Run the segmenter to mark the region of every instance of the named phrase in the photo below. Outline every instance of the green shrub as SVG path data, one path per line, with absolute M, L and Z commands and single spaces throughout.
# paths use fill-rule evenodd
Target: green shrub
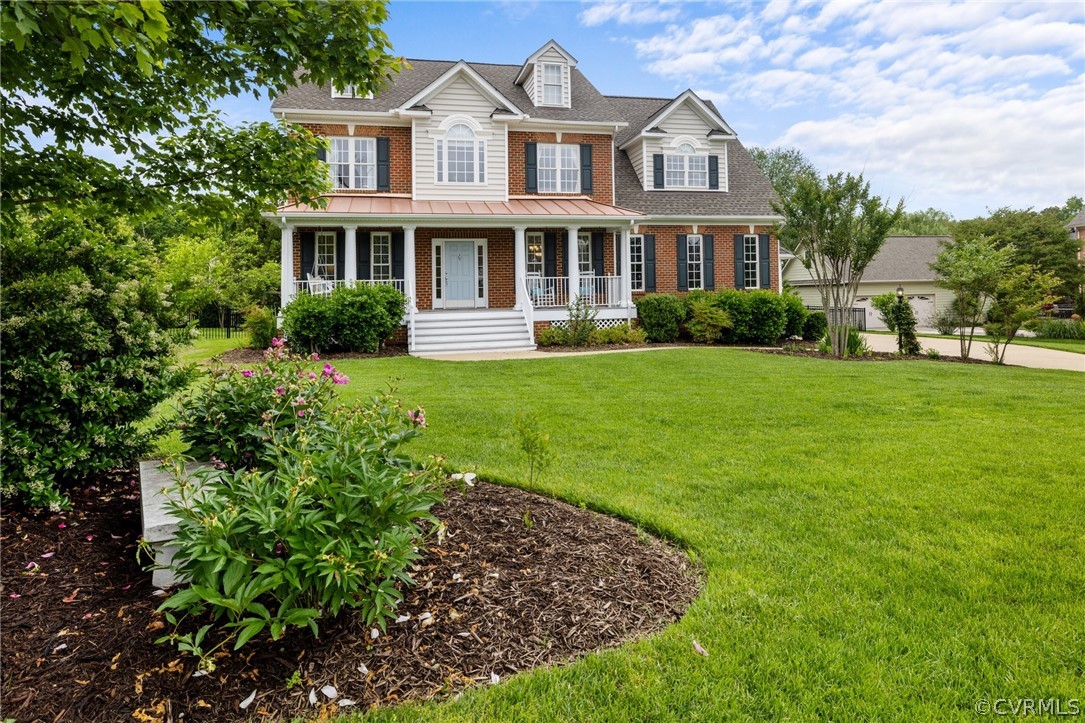
M 675 295 L 663 294 L 649 294 L 636 301 L 637 310 L 641 325 L 649 342 L 658 343 L 672 343 L 678 339 L 680 326 L 685 320 L 686 314 L 686 308 L 682 300 Z
M 724 330 L 732 327 L 732 322 L 728 312 L 720 308 L 707 299 L 694 302 L 690 308 L 690 316 L 687 325 L 694 342 L 711 344 L 719 342 L 722 337 Z
M 783 303 L 786 319 L 784 336 L 789 337 L 802 337 L 805 321 L 810 312 L 806 308 L 801 298 L 793 294 L 786 293 L 780 296 Z
M 732 323 L 730 329 L 725 329 L 722 335 L 722 341 L 729 343 L 747 342 L 746 333 L 752 326 L 750 315 L 749 295 L 745 292 L 732 289 L 721 289 L 709 297 L 713 304 L 728 314 Z
M 629 326 L 624 324 L 616 326 L 592 330 L 589 340 L 589 345 L 617 345 L 642 344 L 646 343 L 646 337 L 642 329 Z
M 867 356 L 874 352 L 865 338 L 859 331 L 853 328 L 849 328 L 844 357 Z M 828 354 L 832 353 L 831 341 L 827 332 L 820 341 L 818 347 L 818 351 Z
M 56 510 L 69 505 L 65 490 L 92 480 L 96 475 L 145 455 L 160 428 L 143 425 L 157 405 L 188 383 L 189 372 L 178 368 L 168 328 L 171 320 L 153 269 L 154 249 L 113 212 L 53 211 L 34 217 L 20 213 L 5 218 L 3 249 L 4 278 L 0 293 L 3 316 L 0 327 L 3 362 L 0 372 L 0 497 L 19 500 L 30 507 Z
M 536 335 L 536 344 L 540 346 L 560 346 L 567 345 L 567 331 L 562 327 L 552 325 L 541 329 Z
M 235 650 L 265 631 L 278 640 L 291 627 L 309 627 L 315 636 L 318 620 L 349 608 L 360 610 L 360 623 L 384 629 L 404 595 L 398 587 L 413 584 L 407 569 L 418 556 L 424 536 L 420 521 L 436 522 L 429 509 L 441 500 L 442 472 L 438 457 L 416 466 L 400 450 L 426 423 L 421 409 L 406 414 L 389 394 L 362 408 L 339 408 L 329 413 L 323 423 L 292 430 L 274 429 L 267 444 L 275 463 L 262 469 L 201 472 L 191 481 L 177 468 L 178 484 L 169 491 L 171 512 L 179 519 L 173 567 L 188 584 L 161 605 L 175 631 L 161 639 L 199 656 L 201 670 L 214 670 L 214 650 L 232 642 Z M 185 632 L 176 614 L 209 615 L 212 621 L 195 632 Z M 229 633 L 209 650 L 208 633 L 216 627 Z
M 1035 326 L 1034 331 L 1038 337 L 1053 339 L 1068 339 L 1081 340 L 1085 339 L 1085 322 L 1079 320 L 1065 319 L 1042 319 Z
M 277 330 L 277 317 L 268 307 L 254 306 L 246 311 L 244 327 L 249 336 L 249 348 L 258 349 L 265 349 L 270 347 Z
M 922 348 L 916 336 L 917 321 L 910 301 L 905 300 L 899 303 L 895 303 L 889 314 L 894 326 L 898 332 L 901 347 L 900 352 L 907 355 L 915 355 L 920 353 Z
M 785 335 L 787 320 L 786 307 L 782 297 L 774 292 L 767 290 L 755 290 L 743 293 L 747 296 L 748 314 L 746 325 L 737 341 L 761 344 L 773 344 Z
M 272 339 L 273 346 L 265 354 L 265 362 L 254 369 L 218 369 L 208 372 L 207 379 L 182 398 L 176 412 L 182 441 L 189 445 L 189 455 L 196 459 L 222 462 L 229 470 L 256 466 L 267 449 L 266 440 L 274 430 L 289 430 L 314 424 L 325 416 L 334 399 L 334 385 L 347 383 L 349 378 L 339 373 L 329 363 L 315 371 L 305 358 L 284 354 L 281 339 Z
M 870 299 L 872 305 L 877 311 L 881 320 L 886 326 L 889 331 L 896 332 L 896 316 L 894 310 L 897 303 L 897 298 L 895 293 L 890 292 L 884 294 L 876 295 Z
M 302 293 L 283 310 L 283 322 L 284 330 L 293 348 L 300 350 L 321 351 L 362 351 L 372 353 L 379 351 L 382 343 L 389 338 L 401 324 L 406 304 L 406 297 L 391 285 L 374 285 L 340 286 L 330 296 L 322 296 Z
M 951 308 L 947 308 L 941 311 L 936 311 L 930 320 L 931 325 L 942 335 L 953 335 L 957 332 L 958 326 L 958 321 L 956 315 Z
M 575 347 L 583 346 L 588 344 L 592 333 L 597 327 L 595 320 L 599 312 L 582 297 L 578 297 L 567 306 L 569 317 L 565 325 L 566 343 Z
M 802 338 L 807 341 L 816 341 L 824 338 L 828 327 L 827 317 L 823 311 L 812 311 L 806 318 L 803 325 Z

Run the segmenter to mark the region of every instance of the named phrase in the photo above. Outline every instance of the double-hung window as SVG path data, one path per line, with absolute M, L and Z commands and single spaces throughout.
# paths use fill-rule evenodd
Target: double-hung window
M 317 232 L 315 238 L 315 276 L 325 279 L 334 279 L 336 264 L 336 232 Z
M 391 234 L 387 232 L 376 232 L 371 235 L 371 279 L 378 281 L 386 281 L 392 279 L 392 255 Z
M 330 170 L 333 188 L 340 189 L 375 190 L 377 183 L 377 158 L 375 138 L 332 138 L 331 143 L 331 155 Z
M 544 236 L 542 232 L 528 232 L 526 235 L 526 271 L 528 276 L 532 276 L 539 277 L 543 276 L 544 259 L 543 256 L 543 246 Z
M 693 146 L 688 143 L 682 143 L 676 148 L 674 153 L 665 155 L 665 187 L 670 188 L 708 188 L 708 157 L 704 155 L 697 155 Z
M 578 145 L 537 144 L 537 187 L 539 193 L 580 193 L 580 149 Z
M 542 84 L 543 88 L 542 97 L 542 104 L 560 106 L 564 105 L 563 91 L 564 81 L 563 67 L 559 64 L 551 64 L 542 64 Z
M 644 260 L 643 235 L 631 235 L 629 238 L 629 251 L 631 282 L 631 289 L 634 291 L 644 291 Z
M 759 274 L 758 243 L 758 235 L 744 235 L 743 240 L 743 276 L 744 288 L 759 288 L 760 284 Z
M 594 276 L 594 269 L 592 255 L 592 242 L 590 232 L 578 232 L 578 262 L 579 274 L 582 276 Z
M 444 138 L 436 141 L 436 182 L 441 183 L 485 183 L 485 142 L 476 138 L 474 131 L 465 124 L 460 123 L 450 127 Z
M 703 237 L 698 234 L 691 234 L 686 236 L 687 250 L 687 271 L 688 289 L 692 290 L 704 288 L 703 248 Z

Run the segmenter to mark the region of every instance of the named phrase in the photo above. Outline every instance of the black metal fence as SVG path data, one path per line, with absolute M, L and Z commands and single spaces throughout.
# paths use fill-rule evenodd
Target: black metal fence
M 830 324 L 837 324 L 845 323 L 852 328 L 862 331 L 866 331 L 866 310 L 862 308 L 852 308 L 844 310 L 832 308 L 825 313 Z M 813 311 L 825 311 L 824 307 L 818 306 L 806 306 L 807 309 Z
M 198 314 L 193 316 L 189 321 L 172 329 L 173 334 L 179 338 L 189 338 L 193 337 L 211 339 L 230 339 L 243 335 L 244 312 L 230 307 L 218 307 L 214 305 L 210 305 Z

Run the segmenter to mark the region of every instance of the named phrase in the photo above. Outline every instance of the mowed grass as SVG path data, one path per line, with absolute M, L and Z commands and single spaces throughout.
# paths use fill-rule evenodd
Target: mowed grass
M 476 469 L 484 478 L 519 485 L 527 473 L 509 424 L 518 412 L 535 413 L 560 457 L 541 482 L 546 493 L 617 515 L 677 541 L 706 569 L 706 589 L 681 621 L 649 639 L 590 656 L 572 664 L 523 674 L 467 693 L 455 703 L 399 706 L 371 712 L 366 720 L 723 720 L 728 719 L 973 720 L 979 698 L 1082 698 L 1085 685 L 1085 376 L 1067 372 L 923 362 L 843 363 L 720 349 L 681 350 L 502 362 L 442 362 L 407 358 L 336 362 L 352 378 L 344 396 L 362 399 L 396 376 L 404 403 L 425 405 L 430 427 L 412 452 L 445 454 L 455 469 Z M 691 646 L 695 638 L 710 654 L 702 658 Z

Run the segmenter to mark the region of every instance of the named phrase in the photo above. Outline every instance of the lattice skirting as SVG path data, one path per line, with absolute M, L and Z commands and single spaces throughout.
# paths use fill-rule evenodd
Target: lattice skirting
M 597 328 L 609 328 L 627 325 L 627 320 L 623 319 L 596 319 L 594 323 Z M 567 326 L 568 322 L 567 320 L 563 321 L 554 321 L 550 322 L 550 326 L 563 328 Z

